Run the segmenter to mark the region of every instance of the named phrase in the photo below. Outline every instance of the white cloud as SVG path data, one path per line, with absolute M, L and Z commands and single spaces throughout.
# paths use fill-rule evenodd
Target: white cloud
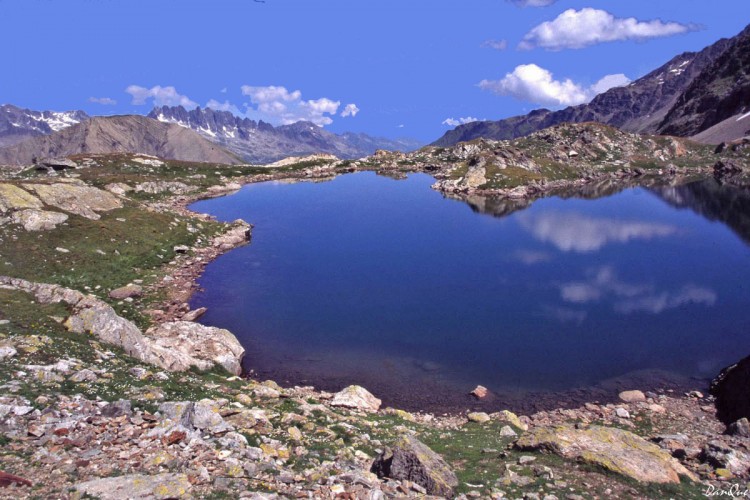
M 158 85 L 151 88 L 150 89 L 136 85 L 131 85 L 126 88 L 125 92 L 131 95 L 132 99 L 131 103 L 135 105 L 145 105 L 147 100 L 152 100 L 154 106 L 175 106 L 180 105 L 189 109 L 197 107 L 197 103 L 189 99 L 187 96 L 179 94 L 173 86 L 162 87 Z
M 489 48 L 501 51 L 506 49 L 508 44 L 507 40 L 502 39 L 502 40 L 489 39 L 482 42 L 481 47 L 484 48 Z
M 221 89 L 220 92 L 221 93 L 227 93 L 228 90 L 227 87 L 225 87 Z
M 618 74 L 607 75 L 590 87 L 592 97 L 599 94 L 603 93 L 612 88 L 628 85 L 632 81 L 622 73 Z
M 560 14 L 556 19 L 538 25 L 525 35 L 519 45 L 520 49 L 529 50 L 538 47 L 550 50 L 575 49 L 601 43 L 623 40 L 644 40 L 650 38 L 669 36 L 695 30 L 695 26 L 682 24 L 674 22 L 664 22 L 660 20 L 640 21 L 635 18 L 618 18 L 606 11 L 592 8 L 584 8 L 580 10 L 569 9 Z
M 604 266 L 597 269 L 589 270 L 587 281 L 567 283 L 560 286 L 560 294 L 563 301 L 576 304 L 583 304 L 597 302 L 608 299 L 612 300 L 614 310 L 622 314 L 629 314 L 639 312 L 658 314 L 666 310 L 677 308 L 685 305 L 696 304 L 707 306 L 713 306 L 717 299 L 717 293 L 711 289 L 691 284 L 687 284 L 674 291 L 659 291 L 652 285 L 627 283 L 618 279 L 614 270 L 608 266 Z
M 214 99 L 210 99 L 206 104 L 205 107 L 210 108 L 217 111 L 227 111 L 232 113 L 236 115 L 241 115 L 242 113 L 238 107 L 226 100 L 224 102 L 220 102 Z
M 513 72 L 507 74 L 500 80 L 482 80 L 478 85 L 481 89 L 490 91 L 500 95 L 507 95 L 518 99 L 536 104 L 552 106 L 570 106 L 586 103 L 598 94 L 615 86 L 621 86 L 631 81 L 622 74 L 605 76 L 593 85 L 588 87 L 574 82 L 570 79 L 556 80 L 551 72 L 535 64 L 518 65 Z
M 552 255 L 546 252 L 541 251 L 525 250 L 519 250 L 513 254 L 513 258 L 518 261 L 526 265 L 532 265 L 547 262 L 552 260 Z
M 509 0 L 520 6 L 527 7 L 527 6 L 532 7 L 541 7 L 548 6 L 556 2 L 558 0 Z
M 250 98 L 251 103 L 246 112 L 247 116 L 267 121 L 276 124 L 291 124 L 302 120 L 311 122 L 319 126 L 327 125 L 333 122 L 331 117 L 337 113 L 342 102 L 323 97 L 313 100 L 303 100 L 301 90 L 290 91 L 282 86 L 257 86 L 243 85 L 241 89 L 242 93 Z M 354 116 L 353 108 L 349 108 L 349 113 L 345 116 Z
M 622 313 L 627 314 L 635 312 L 646 312 L 657 314 L 669 309 L 675 308 L 690 304 L 701 304 L 707 306 L 713 306 L 717 299 L 717 295 L 713 290 L 706 288 L 690 284 L 684 286 L 679 290 L 675 292 L 665 292 L 655 293 L 645 296 L 620 302 L 615 305 L 615 310 Z
M 519 224 L 539 241 L 550 243 L 563 252 L 590 253 L 596 251 L 609 244 L 616 243 L 626 243 L 632 240 L 645 240 L 673 235 L 678 231 L 676 227 L 664 224 L 641 221 L 625 221 L 613 219 L 593 218 L 575 213 L 566 213 L 549 212 L 537 215 L 527 214 L 520 214 L 518 218 Z
M 404 124 L 400 124 L 396 127 L 399 128 L 404 128 L 405 126 Z
M 340 117 L 355 117 L 358 113 L 361 110 L 354 104 L 347 104 L 344 108 L 344 109 L 341 113 Z
M 91 97 L 87 100 L 90 102 L 99 104 L 104 105 L 114 105 L 118 102 L 117 101 L 111 98 L 107 97 Z
M 444 125 L 455 127 L 464 124 L 479 121 L 479 119 L 474 117 L 468 116 L 470 117 L 463 117 L 456 119 L 451 117 L 446 119 L 441 123 Z

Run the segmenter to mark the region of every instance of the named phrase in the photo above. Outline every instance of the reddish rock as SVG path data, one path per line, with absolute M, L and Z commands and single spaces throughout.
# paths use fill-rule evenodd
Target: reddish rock
M 483 386 L 479 385 L 470 393 L 470 394 L 474 396 L 479 399 L 482 399 L 487 397 L 489 393 L 488 389 Z
M 32 486 L 32 483 L 28 480 L 21 477 L 10 474 L 0 471 L 0 487 L 5 487 L 9 486 L 13 484 L 21 485 Z

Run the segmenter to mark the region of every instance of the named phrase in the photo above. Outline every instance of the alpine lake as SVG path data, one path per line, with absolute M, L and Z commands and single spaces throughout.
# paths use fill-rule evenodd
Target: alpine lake
M 530 202 L 471 197 L 456 201 L 430 188 L 432 177 L 414 173 L 401 181 L 365 172 L 339 176 L 327 182 L 270 182 L 247 185 L 234 195 L 197 202 L 189 208 L 228 221 L 241 218 L 253 224 L 252 243 L 223 255 L 208 266 L 190 306 L 209 308 L 201 322 L 231 330 L 246 347 L 245 369 L 261 379 L 270 378 L 282 384 L 307 385 L 334 391 L 350 384 L 361 384 L 389 405 L 407 409 L 450 411 L 471 407 L 523 410 L 574 405 L 581 401 L 610 400 L 622 389 L 677 391 L 706 387 L 719 370 L 750 353 L 750 194 L 708 179 L 677 186 L 588 188 Z M 493 393 L 480 403 L 467 394 L 480 383 Z

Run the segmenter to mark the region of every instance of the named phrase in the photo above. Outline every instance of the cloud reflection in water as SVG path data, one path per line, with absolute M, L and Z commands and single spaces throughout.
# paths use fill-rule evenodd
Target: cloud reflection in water
M 645 240 L 673 235 L 678 231 L 676 227 L 664 224 L 640 221 L 628 221 L 613 219 L 587 217 L 577 213 L 548 212 L 537 214 L 519 214 L 518 219 L 520 226 L 529 232 L 538 240 L 546 243 L 550 243 L 563 252 L 587 253 L 596 251 L 608 244 L 615 243 L 625 243 L 629 241 L 638 239 Z

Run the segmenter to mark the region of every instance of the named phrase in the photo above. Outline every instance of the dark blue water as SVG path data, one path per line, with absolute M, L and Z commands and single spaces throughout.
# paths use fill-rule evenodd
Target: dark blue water
M 200 282 L 205 291 L 194 296 L 192 305 L 209 307 L 201 322 L 230 329 L 248 349 L 246 368 L 281 382 L 304 383 L 332 389 L 351 383 L 361 383 L 396 405 L 465 404 L 464 395 L 479 383 L 498 393 L 523 397 L 531 391 L 567 391 L 636 376 L 641 389 L 650 379 L 710 378 L 725 366 L 750 353 L 750 250 L 742 238 L 746 204 L 736 202 L 737 193 L 704 182 L 681 188 L 631 189 L 593 200 L 549 197 L 502 218 L 483 214 L 462 201 L 449 200 L 430 188 L 432 177 L 412 174 L 407 180 L 396 181 L 369 173 L 349 174 L 324 183 L 268 183 L 245 186 L 238 194 L 196 203 L 190 208 L 229 221 L 240 217 L 255 225 L 251 244 L 228 253 L 209 265 Z

